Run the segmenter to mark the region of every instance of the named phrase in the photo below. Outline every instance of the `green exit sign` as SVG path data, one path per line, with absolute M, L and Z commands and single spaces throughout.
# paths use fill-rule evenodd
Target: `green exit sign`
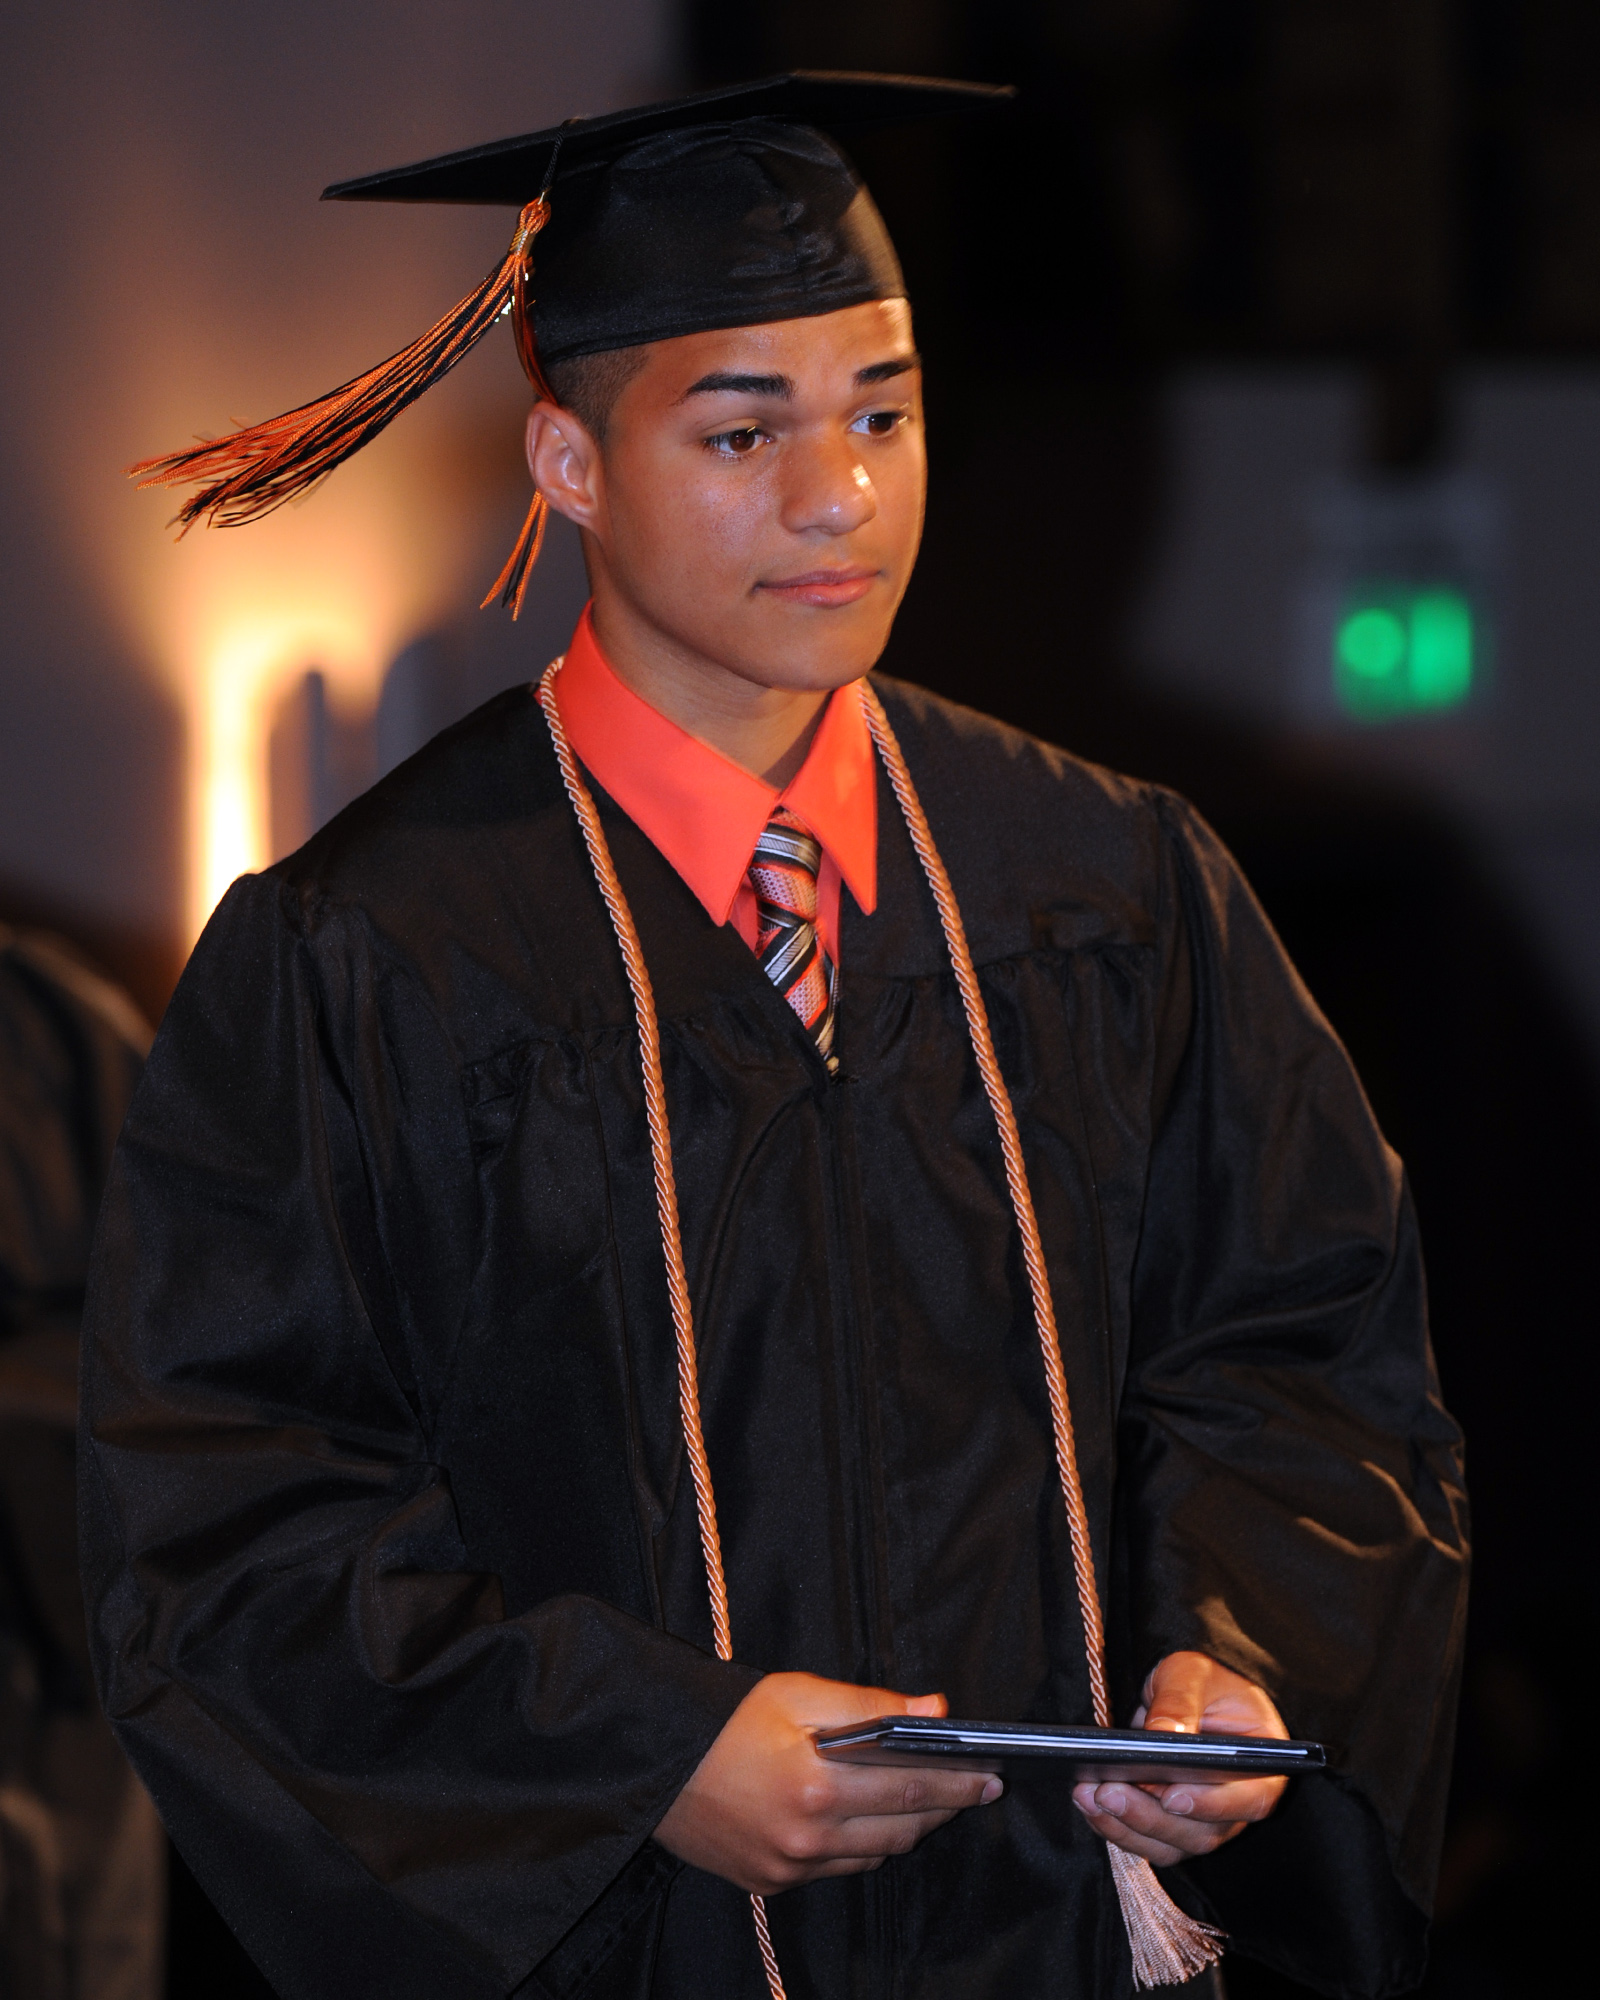
M 1335 694 L 1343 711 L 1356 720 L 1377 721 L 1450 712 L 1466 705 L 1482 677 L 1482 637 L 1471 599 L 1461 589 L 1445 586 L 1417 587 L 1379 583 L 1348 594 L 1334 630 L 1332 667 Z

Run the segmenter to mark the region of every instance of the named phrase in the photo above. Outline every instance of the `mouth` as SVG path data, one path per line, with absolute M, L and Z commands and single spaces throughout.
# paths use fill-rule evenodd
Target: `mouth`
M 785 601 L 822 607 L 844 606 L 858 601 L 868 593 L 880 574 L 878 570 L 855 566 L 818 567 L 800 574 L 759 583 L 758 588 Z

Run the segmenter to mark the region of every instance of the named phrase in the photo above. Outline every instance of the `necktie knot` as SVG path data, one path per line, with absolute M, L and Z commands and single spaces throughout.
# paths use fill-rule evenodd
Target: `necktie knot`
M 816 929 L 821 846 L 795 814 L 780 805 L 757 841 L 748 876 L 757 901 L 757 952 L 764 971 L 812 1035 L 831 1070 L 837 1065 L 832 1050 L 837 971 L 823 948 Z
M 771 926 L 799 921 L 814 925 L 817 911 L 817 887 L 821 856 L 820 844 L 804 825 L 787 808 L 778 807 L 758 840 L 749 873 L 758 902 L 763 933 Z

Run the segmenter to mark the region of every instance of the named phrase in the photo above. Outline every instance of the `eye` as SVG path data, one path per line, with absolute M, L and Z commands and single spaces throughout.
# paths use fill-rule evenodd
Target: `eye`
M 719 455 L 729 457 L 743 457 L 752 455 L 763 442 L 769 441 L 768 434 L 756 427 L 744 427 L 717 434 L 703 441 L 707 449 Z
M 900 410 L 880 410 L 868 413 L 857 419 L 851 428 L 858 433 L 880 438 L 890 436 L 907 421 L 907 412 Z

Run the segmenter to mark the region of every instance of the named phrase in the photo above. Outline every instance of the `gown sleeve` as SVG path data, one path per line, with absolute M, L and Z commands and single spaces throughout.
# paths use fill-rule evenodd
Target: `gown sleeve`
M 120 1143 L 98 1236 L 86 1328 L 82 1420 L 83 1560 L 97 1670 L 107 1711 L 187 1860 L 285 2000 L 345 2000 L 354 1992 L 424 2000 L 509 1993 L 599 1906 L 612 1940 L 676 1865 L 647 1837 L 756 1677 L 593 1597 L 560 1596 L 508 1617 L 497 1577 L 471 1571 L 447 1471 L 429 1459 L 429 1380 L 442 1380 L 470 1281 L 479 1216 L 455 1056 L 415 982 L 376 975 L 377 948 L 351 912 L 314 926 L 287 885 L 269 875 L 237 883 L 210 924 L 173 1001 Z
M 1232 860 L 1191 808 L 1163 794 L 1167 863 L 1152 1144 L 1119 1443 L 1120 1550 L 1133 1604 L 1130 1665 L 1140 1676 L 1171 1650 L 1198 1649 L 1266 1688 L 1293 1734 L 1325 1742 L 1334 1775 L 1297 1780 L 1273 1818 L 1184 1872 L 1244 1951 L 1331 1995 L 1376 1995 L 1410 1990 L 1421 1976 L 1449 1771 L 1465 1610 L 1467 1543 L 1459 1432 L 1438 1396 L 1415 1219 L 1401 1166 L 1380 1135 L 1346 1054 L 1305 990 Z

